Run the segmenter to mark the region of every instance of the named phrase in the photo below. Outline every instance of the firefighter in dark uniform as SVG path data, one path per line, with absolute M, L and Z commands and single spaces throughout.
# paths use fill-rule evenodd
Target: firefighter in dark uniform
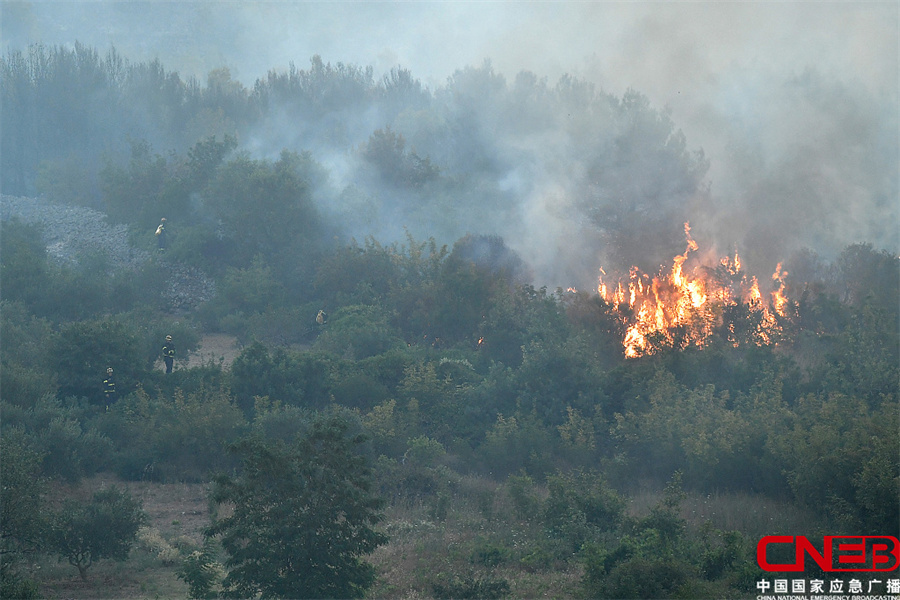
M 167 335 L 165 343 L 162 349 L 163 358 L 166 368 L 166 374 L 172 373 L 175 354 L 176 350 L 171 335 Z
M 116 386 L 113 374 L 113 370 L 112 367 L 108 367 L 106 377 L 103 382 L 103 386 L 106 406 L 107 411 L 110 406 L 116 402 L 117 398 Z

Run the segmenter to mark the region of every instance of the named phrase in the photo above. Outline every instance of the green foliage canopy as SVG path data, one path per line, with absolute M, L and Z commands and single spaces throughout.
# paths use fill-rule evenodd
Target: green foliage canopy
M 345 598 L 361 596 L 374 580 L 374 568 L 361 558 L 386 541 L 386 536 L 373 528 L 381 518 L 378 511 L 383 503 L 371 491 L 371 472 L 358 448 L 365 438 L 352 432 L 350 423 L 339 415 L 313 417 L 307 432 L 290 444 L 256 438 L 245 439 L 233 447 L 242 460 L 243 470 L 238 477 L 222 476 L 216 479 L 213 501 L 233 505 L 233 513 L 218 520 L 206 530 L 208 536 L 219 536 L 228 557 L 225 564 L 229 571 L 222 585 L 227 595 L 242 598 L 257 596 L 283 598 Z
M 97 560 L 109 558 L 119 561 L 126 559 L 136 537 L 138 529 L 146 522 L 147 516 L 143 511 L 140 502 L 133 499 L 128 492 L 114 486 L 97 492 L 89 503 L 83 504 L 72 501 L 66 502 L 60 512 L 56 515 L 50 535 L 50 546 L 55 552 L 68 559 L 69 563 L 77 568 L 82 579 L 86 580 L 88 568 Z
M 139 334 L 131 325 L 113 317 L 90 321 L 78 321 L 67 324 L 54 339 L 50 355 L 55 372 L 59 374 L 60 392 L 61 397 L 74 396 L 100 400 L 102 396 L 101 384 L 107 367 L 112 367 L 116 375 L 119 394 L 133 387 L 145 371 L 145 361 L 139 342 Z

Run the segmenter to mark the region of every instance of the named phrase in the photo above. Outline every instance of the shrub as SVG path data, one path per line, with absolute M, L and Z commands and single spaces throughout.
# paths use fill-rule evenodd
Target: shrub
M 141 350 L 138 332 L 130 325 L 116 318 L 109 317 L 98 320 L 75 322 L 64 326 L 51 345 L 50 352 L 51 363 L 59 379 L 60 397 L 86 397 L 98 403 L 103 402 L 102 383 L 107 367 L 114 367 L 120 397 L 140 380 L 145 362 Z
M 23 432 L 34 446 L 41 449 L 43 458 L 41 464 L 42 471 L 45 475 L 73 482 L 84 476 L 98 471 L 107 465 L 113 449 L 112 441 L 94 427 L 94 423 L 88 420 L 91 411 L 84 404 L 70 400 L 64 403 L 49 394 L 32 401 L 28 408 L 3 403 L 4 426 L 15 426 Z
M 583 543 L 596 537 L 598 533 L 615 529 L 621 522 L 625 504 L 623 498 L 607 486 L 601 475 L 594 471 L 586 472 L 580 470 L 570 473 L 558 473 L 547 478 L 549 494 L 545 507 L 544 515 L 548 528 L 552 535 L 567 540 L 574 552 L 580 549 Z
M 234 461 L 225 451 L 226 446 L 244 434 L 249 426 L 225 388 L 200 387 L 197 391 L 186 394 L 177 388 L 171 398 L 161 394 L 153 399 L 140 387 L 137 392 L 118 404 L 115 417 L 120 415 L 116 432 L 119 451 L 115 459 L 119 472 L 123 477 L 171 480 L 179 479 L 204 480 L 210 471 L 234 467 Z
M 37 582 L 23 577 L 17 570 L 13 562 L 5 558 L 0 564 L 0 597 L 5 598 L 14 598 L 17 600 L 39 600 L 45 597 L 40 592 L 40 588 Z
M 253 413 L 254 397 L 268 396 L 272 401 L 323 409 L 329 402 L 332 383 L 331 371 L 334 358 L 326 355 L 306 352 L 291 352 L 278 348 L 271 352 L 262 343 L 256 342 L 244 349 L 231 365 L 231 389 L 238 404 L 248 416 Z
M 107 437 L 93 429 L 85 429 L 77 420 L 60 415 L 53 418 L 47 427 L 37 433 L 37 445 L 47 450 L 43 463 L 43 470 L 47 475 L 73 482 L 83 476 L 95 473 L 107 464 L 112 453 L 112 442 Z
M 381 354 L 393 348 L 403 346 L 403 342 L 398 332 L 391 327 L 386 311 L 376 306 L 362 305 L 342 307 L 330 318 L 325 330 L 316 341 L 316 348 L 340 356 L 353 359 L 361 359 Z
M 250 437 L 232 447 L 242 460 L 243 468 L 240 477 L 217 477 L 212 501 L 233 505 L 234 512 L 210 525 L 206 535 L 219 538 L 228 557 L 225 564 L 229 571 L 223 583 L 226 593 L 248 598 L 253 596 L 300 598 L 348 597 L 362 594 L 375 580 L 374 568 L 361 558 L 386 541 L 386 537 L 372 528 L 380 519 L 381 500 L 371 492 L 371 472 L 364 457 L 356 451 L 365 438 L 351 431 L 352 423 L 342 415 L 325 415 L 313 419 L 308 430 L 290 444 Z
M 47 291 L 51 286 L 52 278 L 52 270 L 48 264 L 46 250 L 42 241 L 41 230 L 36 226 L 24 224 L 15 218 L 11 221 L 3 221 L 0 225 L 0 278 L 3 282 L 4 300 L 21 301 L 34 312 L 37 307 L 49 309 L 50 307 L 46 301 Z
M 97 560 L 109 558 L 119 561 L 125 561 L 136 538 L 138 530 L 148 520 L 139 501 L 135 501 L 128 493 L 114 486 L 95 493 L 91 502 L 86 504 L 67 501 L 55 516 L 50 535 L 50 546 L 53 551 L 68 559 L 69 563 L 77 568 L 82 579 L 86 581 L 88 568 Z
M 538 515 L 541 510 L 541 501 L 535 492 L 534 487 L 534 480 L 529 476 L 523 473 L 522 475 L 511 475 L 507 478 L 506 485 L 506 490 L 512 501 L 516 513 L 519 518 L 527 521 L 532 519 Z
M 0 489 L 0 539 L 2 543 L 0 550 L 4 559 L 2 563 L 6 565 L 9 558 L 37 549 L 43 537 L 45 525 L 42 508 L 44 503 L 45 483 L 40 474 L 42 455 L 30 446 L 28 438 L 20 428 L 5 427 L 0 438 L 0 453 L 3 461 L 2 482 Z
M 282 303 L 285 294 L 283 287 L 277 279 L 271 267 L 267 265 L 261 255 L 257 255 L 253 260 L 250 266 L 246 268 L 228 268 L 221 284 L 218 297 L 227 304 L 228 308 L 227 312 L 240 312 L 248 314 L 253 314 L 267 312 Z
M 142 526 L 137 533 L 137 540 L 141 548 L 152 554 L 164 564 L 169 566 L 174 564 L 180 557 L 179 551 L 163 538 L 158 529 L 147 526 Z
M 403 450 L 402 437 L 402 424 L 399 419 L 396 400 L 391 399 L 373 407 L 370 411 L 362 416 L 362 423 L 371 437 L 376 453 L 398 456 Z
M 207 540 L 201 550 L 196 550 L 186 557 L 175 574 L 189 586 L 189 598 L 199 600 L 210 600 L 218 597 L 217 587 L 225 575 L 224 567 L 216 561 L 212 540 Z
M 283 306 L 256 313 L 233 313 L 222 319 L 221 324 L 223 329 L 235 335 L 241 344 L 248 344 L 254 340 L 275 346 L 289 346 L 293 344 L 307 344 L 314 340 L 317 333 L 314 318 L 317 311 L 314 304 L 298 306 Z
M 484 442 L 478 450 L 487 468 L 495 474 L 507 474 L 524 469 L 536 475 L 542 475 L 552 469 L 552 451 L 554 447 L 554 438 L 549 429 L 532 412 L 524 415 L 519 414 L 507 417 L 499 414 L 493 427 L 486 433 Z
M 508 560 L 510 552 L 508 548 L 500 544 L 495 543 L 480 537 L 477 540 L 470 559 L 475 564 L 490 567 L 495 567 Z
M 426 436 L 421 436 L 408 440 L 408 449 L 404 457 L 408 461 L 411 466 L 430 467 L 435 466 L 437 460 L 444 456 L 447 453 L 441 443 Z
M 618 564 L 610 571 L 601 588 L 590 588 L 586 590 L 588 598 L 624 598 L 647 599 L 670 598 L 693 577 L 692 569 L 685 563 L 669 559 L 649 559 L 637 557 Z
M 510 587 L 508 581 L 502 578 L 469 576 L 460 578 L 454 577 L 445 583 L 441 582 L 433 582 L 432 588 L 436 598 L 445 599 L 467 599 L 490 600 L 504 598 L 510 593 Z

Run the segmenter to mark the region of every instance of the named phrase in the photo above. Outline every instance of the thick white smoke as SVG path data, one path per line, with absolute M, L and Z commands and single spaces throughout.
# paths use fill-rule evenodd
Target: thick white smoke
M 373 67 L 376 80 L 399 64 L 436 91 L 458 70 L 490 58 L 494 69 L 512 87 L 519 72 L 529 71 L 552 86 L 566 73 L 593 84 L 598 91 L 620 97 L 631 88 L 643 94 L 684 132 L 690 150 L 703 149 L 708 160 L 708 196 L 679 200 L 678 213 L 687 212 L 699 243 L 726 252 L 736 247 L 756 273 L 771 272 L 776 262 L 807 246 L 828 257 L 852 242 L 866 241 L 895 250 L 900 246 L 898 215 L 898 29 L 900 5 L 893 3 L 654 3 L 262 2 L 207 2 L 4 2 L 1 35 L 7 45 L 21 48 L 32 42 L 69 45 L 77 40 L 104 49 L 112 45 L 133 61 L 160 59 L 171 69 L 205 80 L 206 72 L 225 65 L 247 87 L 271 69 L 285 69 L 291 61 L 303 68 L 314 54 L 329 62 Z M 515 202 L 497 221 L 472 213 L 472 221 L 492 224 L 508 241 L 549 285 L 579 284 L 601 264 L 604 240 L 576 209 L 579 174 L 570 172 L 571 136 L 552 136 L 545 130 L 535 138 L 491 139 L 500 160 L 511 166 L 497 187 Z M 339 192 L 352 168 L 351 155 L 324 156 Z M 382 124 L 375 115 L 356 115 L 348 121 L 363 137 Z M 252 142 L 261 154 L 276 152 L 283 139 L 267 139 L 262 131 Z M 366 220 L 376 232 L 401 231 L 403 223 L 380 223 L 373 213 Z M 418 228 L 455 233 L 447 224 L 416 223 Z M 672 236 L 677 240 L 682 223 L 672 222 Z M 344 200 L 352 207 L 355 196 L 345 190 Z M 388 207 L 391 198 L 376 199 Z

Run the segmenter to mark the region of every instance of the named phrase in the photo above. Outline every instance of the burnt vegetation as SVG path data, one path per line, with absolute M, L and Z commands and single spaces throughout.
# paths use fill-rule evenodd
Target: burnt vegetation
M 808 249 L 784 258 L 786 306 L 778 315 L 779 338 L 758 344 L 752 308 L 740 303 L 719 308 L 704 345 L 681 344 L 677 330 L 650 355 L 627 359 L 622 346 L 628 313 L 595 294 L 538 288 L 531 266 L 492 227 L 522 218 L 520 197 L 533 191 L 511 181 L 525 150 L 501 140 L 538 140 L 581 165 L 565 186 L 576 198 L 570 219 L 619 266 L 661 264 L 682 247 L 681 226 L 708 199 L 707 160 L 637 91 L 617 99 L 569 76 L 552 85 L 526 72 L 509 83 L 487 64 L 460 70 L 440 89 L 429 90 L 402 68 L 377 81 L 370 69 L 312 59 L 310 68 L 270 72 L 249 89 L 219 69 L 204 82 L 183 79 L 157 62 L 134 64 L 116 53 L 78 46 L 9 51 L 0 64 L 3 193 L 96 208 L 129 228 L 132 244 L 150 257 L 143 263 L 119 268 L 99 254 L 60 263 L 48 253 L 40 227 L 5 218 L 2 224 L 2 289 L 3 597 L 38 594 L 29 556 L 57 553 L 75 565 L 83 579 L 95 559 L 124 559 L 145 516 L 126 492 L 113 488 L 82 504 L 60 503 L 52 490 L 102 472 L 121 481 L 216 482 L 206 545 L 182 549 L 178 571 L 195 597 L 235 594 L 402 597 L 411 592 L 448 598 L 534 596 L 556 571 L 582 574 L 555 592 L 600 597 L 729 597 L 755 594 L 753 549 L 759 534 L 897 534 L 900 487 L 898 383 L 900 379 L 900 262 L 895 253 L 862 241 L 823 258 Z M 738 495 L 814 514 L 815 531 L 747 531 L 686 517 L 683 502 L 716 494 Z M 379 546 L 404 543 L 425 522 L 461 532 L 446 564 L 420 559 L 415 574 L 398 584 L 363 559 Z M 215 282 L 216 296 L 189 309 L 173 307 L 163 292 L 175 264 L 198 270 Z M 243 349 L 233 362 L 188 367 L 186 359 L 208 332 L 234 335 Z M 175 371 L 167 376 L 156 361 L 167 333 L 179 344 Z M 90 539 L 91 518 L 123 523 L 117 539 Z M 274 549 L 313 541 L 331 563 Z M 107 366 L 116 370 L 117 401 L 109 405 L 102 386 Z M 152 233 L 164 215 L 168 224 L 168 246 L 160 252 Z M 626 508 L 649 488 L 656 495 L 645 511 Z M 462 513 L 493 525 L 476 537 Z M 315 513 L 324 506 L 340 507 L 341 515 Z

